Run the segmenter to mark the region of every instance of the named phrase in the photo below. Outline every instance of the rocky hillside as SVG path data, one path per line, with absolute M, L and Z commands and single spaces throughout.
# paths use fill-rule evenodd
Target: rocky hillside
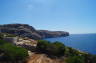
M 55 31 L 41 30 L 37 30 L 33 27 L 27 24 L 7 24 L 3 25 L 0 25 L 0 32 L 4 33 L 8 33 L 18 35 L 24 37 L 32 38 L 33 39 L 38 39 L 47 38 L 58 37 L 63 36 L 67 36 L 70 34 L 68 32 L 60 31 Z

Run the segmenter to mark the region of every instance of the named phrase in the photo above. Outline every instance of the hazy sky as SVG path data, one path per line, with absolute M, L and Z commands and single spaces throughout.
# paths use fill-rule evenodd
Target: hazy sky
M 42 29 L 55 30 L 67 31 L 71 33 L 96 33 L 96 0 L 0 0 L 0 24 L 17 23 L 22 23 L 29 24 L 33 26 L 38 29 Z

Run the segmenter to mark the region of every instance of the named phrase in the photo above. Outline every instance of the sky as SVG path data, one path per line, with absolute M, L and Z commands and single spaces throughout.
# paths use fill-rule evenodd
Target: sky
M 96 0 L 0 0 L 0 24 L 11 24 L 15 23 L 28 24 L 36 28 L 37 29 L 54 30 L 59 31 L 57 30 L 62 31 L 68 31 L 68 32 L 73 34 L 76 33 L 76 34 L 79 33 L 96 33 Z

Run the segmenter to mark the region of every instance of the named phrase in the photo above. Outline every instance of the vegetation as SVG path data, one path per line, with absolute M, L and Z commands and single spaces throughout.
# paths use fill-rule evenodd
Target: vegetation
M 37 50 L 39 50 L 39 52 L 48 53 L 46 54 L 57 56 L 63 56 L 64 54 L 65 49 L 63 48 L 65 48 L 64 44 L 60 43 L 61 42 L 56 42 L 52 43 L 44 40 L 39 40 L 37 46 Z
M 28 53 L 26 49 L 20 47 L 17 47 L 18 46 L 12 45 L 11 43 L 5 42 L 6 41 L 0 40 L 0 55 L 2 55 L 2 56 L 0 56 L 0 60 L 10 60 L 13 61 L 13 60 L 24 60 L 28 56 Z M 2 54 L 3 54 L 3 55 Z
M 3 33 L 5 36 L 6 37 L 16 37 L 16 35 L 15 34 Z
M 52 42 L 47 41 L 43 40 L 38 40 L 38 45 L 37 43 L 36 50 L 40 53 L 44 53 L 50 56 L 58 57 L 61 58 L 59 57 L 64 57 L 64 61 L 66 61 L 66 63 L 96 63 L 96 55 L 88 54 L 90 53 L 85 53 L 70 47 L 65 46 L 65 45 L 60 42 L 57 41 L 52 43 Z M 3 40 L 2 40 L 4 36 L 4 34 L 0 34 L 0 61 L 3 60 L 3 61 L 10 60 L 12 61 L 17 60 L 22 60 L 26 59 L 26 58 L 28 55 L 28 53 L 26 49 L 19 47 L 16 46 L 11 44 L 12 43 L 7 42 Z M 13 37 L 16 35 L 6 34 L 8 38 L 9 37 Z
M 63 60 L 67 62 L 65 63 L 95 63 L 96 61 L 96 55 L 94 55 L 87 53 L 82 52 L 78 50 L 74 49 L 70 47 L 65 46 L 65 45 L 60 42 L 56 42 L 58 41 L 52 43 L 48 41 L 43 40 L 39 40 L 37 46 L 37 51 L 44 53 L 45 53 L 52 56 L 52 55 L 58 57 L 62 57 L 62 56 L 66 58 Z
M 1 32 L 0 35 L 0 39 L 3 39 L 4 36 Z
M 69 63 L 85 63 L 84 57 L 82 56 L 72 56 L 68 58 L 67 58 L 66 62 Z

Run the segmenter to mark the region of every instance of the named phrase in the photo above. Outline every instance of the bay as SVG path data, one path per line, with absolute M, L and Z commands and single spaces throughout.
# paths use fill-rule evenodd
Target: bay
M 96 34 L 70 34 L 70 36 L 64 37 L 50 38 L 43 39 L 45 40 L 52 41 L 50 42 L 59 41 L 63 43 L 67 46 L 72 47 L 79 50 L 93 54 L 96 54 Z

